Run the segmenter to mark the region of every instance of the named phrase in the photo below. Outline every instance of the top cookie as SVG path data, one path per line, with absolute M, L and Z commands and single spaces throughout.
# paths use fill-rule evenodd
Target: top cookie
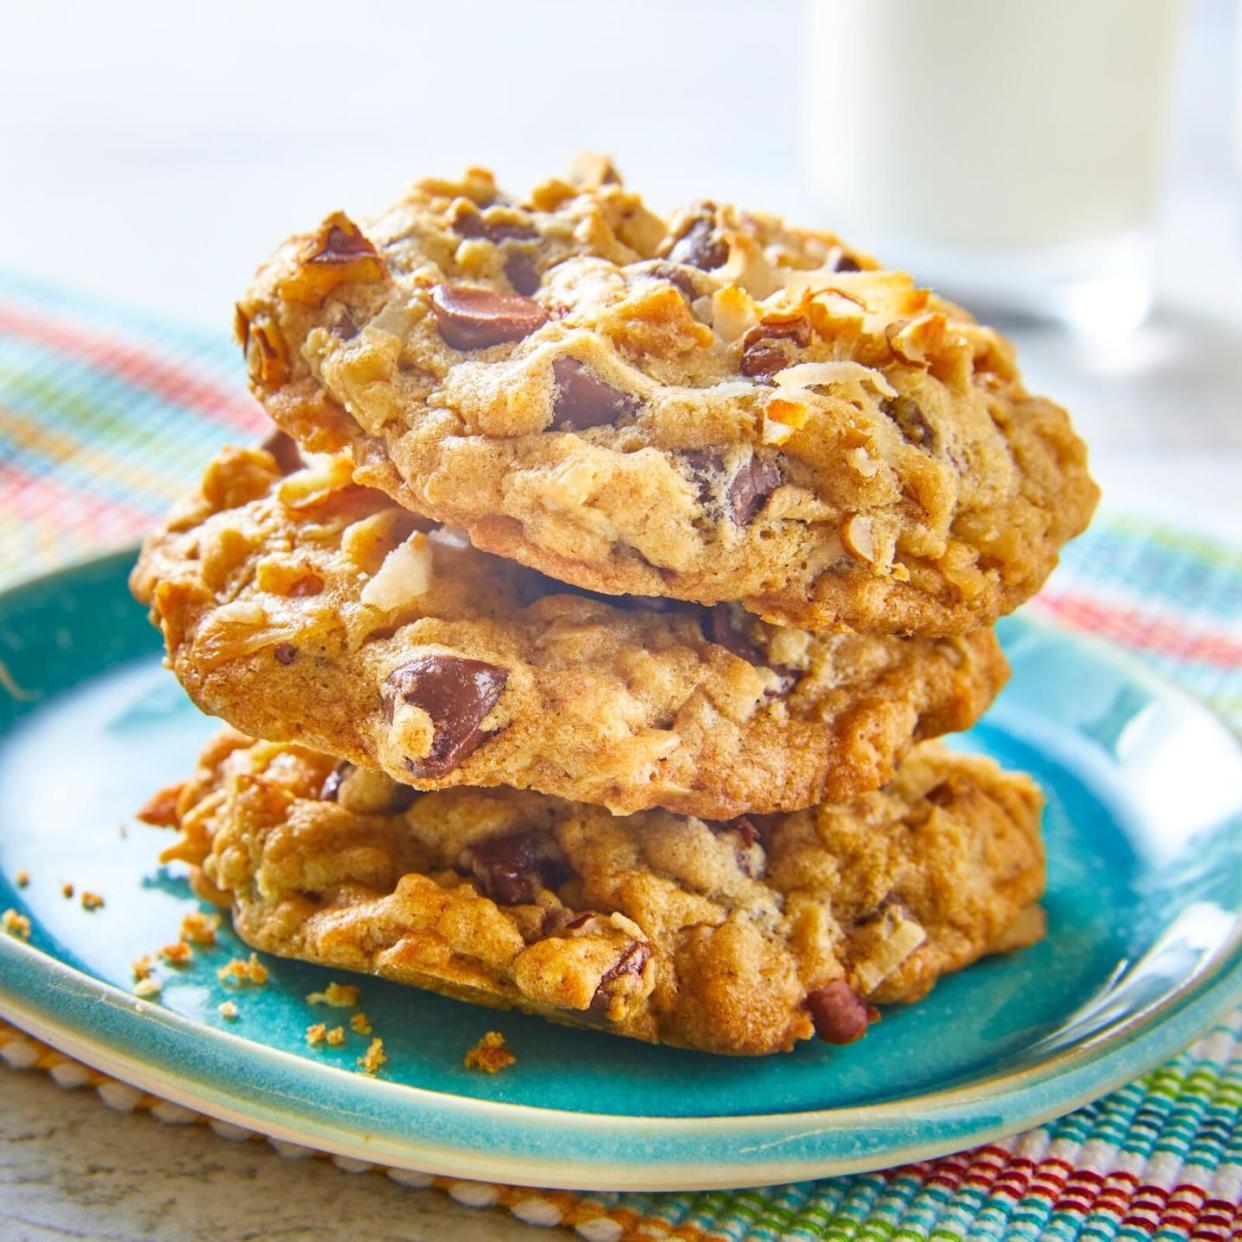
M 792 229 L 773 218 L 705 202 L 661 220 L 600 161 L 567 180 L 546 181 L 519 203 L 499 193 L 489 172 L 472 168 L 459 182 L 422 181 L 364 231 L 340 212 L 286 243 L 258 274 L 237 313 L 253 387 L 277 422 L 309 450 L 352 448 L 359 482 L 380 487 L 415 512 L 464 528 L 474 543 L 576 585 L 603 592 L 742 603 L 772 623 L 946 636 L 988 624 L 1039 589 L 1064 542 L 1084 529 L 1097 499 L 1081 444 L 1061 407 L 1024 389 L 1007 341 L 950 304 L 823 233 Z

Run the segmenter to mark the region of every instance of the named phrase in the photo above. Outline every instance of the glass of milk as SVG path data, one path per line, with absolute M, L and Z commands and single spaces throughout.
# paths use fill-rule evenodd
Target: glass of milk
M 1160 180 L 1171 72 L 1181 15 L 1179 0 L 805 0 L 805 163 L 826 227 L 982 313 L 1061 320 L 1103 330 L 1131 327 L 1143 319 L 1151 303 L 1151 222 Z

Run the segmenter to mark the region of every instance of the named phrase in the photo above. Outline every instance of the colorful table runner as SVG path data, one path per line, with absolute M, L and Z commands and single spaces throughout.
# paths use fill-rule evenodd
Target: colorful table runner
M 472 1207 L 504 1207 L 533 1224 L 569 1226 L 591 1242 L 671 1238 L 694 1242 L 722 1239 L 993 1239 L 1242 1239 L 1242 1018 L 1240 1011 L 1180 1056 L 1138 1081 L 1049 1125 L 960 1155 L 869 1174 L 739 1192 L 591 1195 L 507 1187 L 391 1172 L 406 1184 L 438 1186 Z M 232 341 L 0 274 L 0 585 L 135 541 L 198 476 L 212 449 L 225 441 L 250 442 L 265 434 L 265 419 L 246 395 L 241 360 Z M 1242 731 L 1242 549 L 1105 512 L 1076 544 L 1031 609 L 1118 644 L 1210 703 L 1237 730 Z M 163 1120 L 187 1120 L 186 1111 L 115 1083 L 0 1023 L 0 1058 L 17 1067 L 47 1069 L 63 1086 L 92 1086 L 115 1107 L 148 1109 Z

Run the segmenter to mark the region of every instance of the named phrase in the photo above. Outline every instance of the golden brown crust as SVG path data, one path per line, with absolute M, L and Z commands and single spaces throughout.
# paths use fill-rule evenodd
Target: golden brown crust
M 364 232 L 340 213 L 287 243 L 261 271 L 239 306 L 238 327 L 255 391 L 277 422 L 309 449 L 353 448 L 359 480 L 384 489 L 407 508 L 466 530 L 476 545 L 590 590 L 701 601 L 735 601 L 776 623 L 888 633 L 957 634 L 990 623 L 1034 593 L 1055 564 L 1060 546 L 1084 528 L 1098 498 L 1082 446 L 1062 408 L 1025 392 L 1007 341 L 950 304 L 844 247 L 834 235 L 789 228 L 771 217 L 702 203 L 664 222 L 613 177 L 546 182 L 519 204 L 500 196 L 490 174 L 474 168 L 460 182 L 419 182 Z
M 641 1039 L 742 1056 L 787 1050 L 817 1028 L 835 1041 L 865 1032 L 865 1005 L 919 999 L 941 977 L 989 953 L 1029 945 L 1042 934 L 1043 853 L 1039 835 L 1041 797 L 1030 779 L 926 743 L 910 754 L 891 785 L 846 804 L 718 825 L 654 810 L 619 819 L 593 807 L 511 790 L 458 789 L 415 796 L 384 777 L 294 746 L 279 746 L 228 733 L 211 742 L 177 803 L 181 839 L 164 857 L 189 862 L 200 894 L 232 908 L 236 930 L 248 944 L 265 951 L 365 972 L 484 1004 L 518 1007 L 560 1022 L 589 1025 Z M 834 1027 L 841 1004 L 863 1015 L 857 1032 Z
M 199 706 L 260 737 L 305 742 L 423 788 L 508 784 L 626 811 L 658 806 L 713 818 L 794 808 L 880 786 L 913 741 L 970 726 L 989 705 L 1008 671 L 989 630 L 943 640 L 812 634 L 768 625 L 734 606 L 666 608 L 588 597 L 438 532 L 415 531 L 416 521 L 382 494 L 351 484 L 348 460 L 331 457 L 284 477 L 266 450 L 225 450 L 207 469 L 200 493 L 186 500 L 148 541 L 131 583 L 164 632 L 173 669 Z M 478 692 L 479 717 L 456 731 L 410 689 L 428 663 L 466 670 Z

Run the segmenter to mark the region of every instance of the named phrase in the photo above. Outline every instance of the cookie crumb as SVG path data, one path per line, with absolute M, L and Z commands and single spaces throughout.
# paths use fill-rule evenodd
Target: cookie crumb
M 477 1044 L 468 1051 L 464 1059 L 464 1067 L 478 1069 L 489 1074 L 494 1074 L 516 1063 L 517 1058 L 506 1044 L 504 1035 L 496 1031 L 488 1031 Z
M 190 944 L 183 940 L 161 947 L 159 953 L 160 957 L 177 967 L 186 967 L 193 961 L 193 951 Z
M 175 784 L 160 790 L 135 814 L 138 819 L 153 826 L 162 827 L 176 827 L 178 822 L 177 805 L 182 788 L 182 784 Z M 124 836 L 124 825 L 120 829 Z
M 74 896 L 75 888 L 71 882 L 67 882 L 62 885 L 62 894 L 65 899 L 70 899 Z
M 153 973 L 155 968 L 154 960 L 150 954 L 144 954 L 133 961 L 131 965 L 135 980 L 145 979 Z
M 382 1066 L 389 1060 L 383 1051 L 383 1040 L 376 1036 L 371 1041 L 364 1055 L 358 1059 L 358 1065 L 367 1075 L 375 1075 Z
M 181 924 L 181 940 L 205 946 L 213 946 L 216 942 L 216 932 L 220 925 L 220 915 L 198 911 L 185 915 Z
M 250 984 L 261 987 L 268 981 L 269 971 L 253 951 L 248 959 L 234 958 L 217 970 L 217 976 L 221 982 L 230 983 L 240 986 Z
M 23 889 L 29 886 L 30 882 L 30 876 L 28 871 L 23 869 L 16 872 L 15 877 L 15 881 L 16 885 L 19 889 Z
M 350 1021 L 351 1028 L 357 1033 L 361 1035 L 371 1035 L 373 1028 L 368 1016 L 364 1013 L 358 1012 L 351 1016 Z
M 84 890 L 81 896 L 81 905 L 84 910 L 91 911 L 101 908 L 105 906 L 105 900 L 102 895 L 96 893 L 88 890 Z
M 326 1037 L 326 1027 L 324 1023 L 316 1023 L 308 1026 L 306 1030 L 305 1040 L 311 1047 L 316 1047 L 323 1043 Z
M 162 981 L 154 975 L 147 975 L 136 982 L 132 990 L 135 995 L 142 997 L 152 997 L 158 995 L 162 989 Z
M 307 1002 L 311 1004 L 323 1003 L 335 1008 L 350 1008 L 357 1005 L 359 997 L 359 988 L 354 985 L 341 984 L 334 981 L 329 983 L 323 991 L 312 992 L 306 996 Z
M 0 925 L 7 934 L 27 941 L 31 934 L 31 926 L 29 918 L 12 908 L 8 908 L 0 916 Z
M 340 1046 L 344 1044 L 346 1038 L 344 1028 L 339 1025 L 327 1031 L 326 1038 L 326 1042 L 332 1046 Z
M 230 999 L 222 1002 L 217 1006 L 217 1010 L 220 1016 L 230 1022 L 238 1020 L 240 1012 L 236 1002 Z

